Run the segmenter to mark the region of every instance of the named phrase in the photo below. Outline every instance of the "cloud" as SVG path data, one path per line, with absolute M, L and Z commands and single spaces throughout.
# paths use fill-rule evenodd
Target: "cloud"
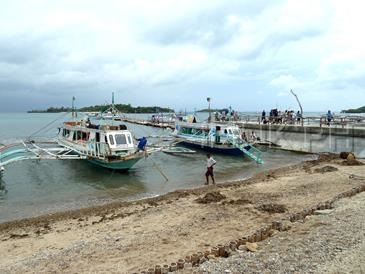
M 247 1 L 235 0 L 227 2 L 222 0 L 180 1 L 157 0 L 153 1 L 127 1 L 111 0 L 104 3 L 95 0 L 87 1 L 65 1 L 53 3 L 43 0 L 18 1 L 14 0 L 3 5 L 0 14 L 2 25 L 0 32 L 0 109 L 5 110 L 20 97 L 27 102 L 19 102 L 23 109 L 46 107 L 50 105 L 62 105 L 74 95 L 87 104 L 103 103 L 112 91 L 120 92 L 123 102 L 135 104 L 165 104 L 178 108 L 205 107 L 203 98 L 210 95 L 219 105 L 237 103 L 236 108 L 246 109 L 269 108 L 278 97 L 283 104 L 291 104 L 290 96 L 283 96 L 292 88 L 300 92 L 303 98 L 313 109 L 320 108 L 324 98 L 334 94 L 338 99 L 346 92 L 364 99 L 365 59 L 365 41 L 361 35 L 365 19 L 361 14 L 364 4 L 354 0 L 346 1 L 311 0 L 303 2 L 290 0 L 260 1 Z M 339 108 L 344 104 L 360 102 L 345 97 L 340 101 L 334 100 L 330 103 Z M 259 90 L 263 96 L 253 96 Z
M 287 75 L 281 75 L 276 78 L 272 80 L 271 80 L 270 84 L 277 87 L 285 89 L 289 91 L 290 89 L 299 85 L 298 80 L 293 76 L 289 74 L 285 74 Z

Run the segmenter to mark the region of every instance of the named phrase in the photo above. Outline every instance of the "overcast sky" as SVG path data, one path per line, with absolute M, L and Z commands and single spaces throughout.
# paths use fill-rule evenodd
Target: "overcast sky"
M 254 0 L 193 0 L 175 1 L 161 0 L 99 1 L 0 0 L 0 111 L 17 111 L 70 105 L 72 96 L 76 97 L 78 106 L 101 104 L 111 100 L 111 93 L 115 92 L 116 102 L 142 106 L 155 105 L 191 110 L 207 107 L 206 97 L 212 97 L 212 107 L 229 107 L 243 111 L 269 109 L 274 107 L 298 109 L 295 99 L 290 93 L 291 88 L 297 93 L 306 111 L 338 110 L 365 105 L 365 40 L 364 36 L 365 16 L 365 2 L 360 0 L 308 0 L 304 1 Z

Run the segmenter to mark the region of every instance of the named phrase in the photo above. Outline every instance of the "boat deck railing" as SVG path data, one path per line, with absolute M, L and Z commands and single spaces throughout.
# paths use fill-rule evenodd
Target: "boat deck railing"
M 108 145 L 104 143 L 98 142 L 91 142 L 87 143 L 87 146 L 81 146 L 77 148 L 71 146 L 66 143 L 62 142 L 62 146 L 68 149 L 73 151 L 78 154 L 89 157 L 101 159 L 105 159 L 107 155 L 108 156 L 111 155 L 111 152 Z
M 298 121 L 296 117 L 289 117 L 284 115 L 274 116 L 267 116 L 263 117 L 260 115 L 241 115 L 238 120 L 228 120 L 231 122 L 241 124 L 239 123 L 256 124 L 264 124 L 268 125 L 272 124 L 300 126 L 313 126 L 317 127 L 330 126 L 335 128 L 340 127 L 338 128 L 354 127 L 365 128 L 365 116 L 355 115 L 334 115 L 330 123 L 328 123 L 326 115 L 314 116 L 305 116 Z

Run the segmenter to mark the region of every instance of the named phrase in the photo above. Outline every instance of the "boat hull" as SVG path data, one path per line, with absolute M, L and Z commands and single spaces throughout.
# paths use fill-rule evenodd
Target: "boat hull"
M 93 159 L 87 160 L 91 163 L 111 170 L 127 170 L 134 166 L 141 158 L 132 158 L 134 159 L 123 160 L 117 161 L 119 160 L 110 161 L 106 161 L 97 159 Z
M 211 144 L 206 144 L 197 142 L 187 141 L 182 141 L 177 144 L 183 146 L 190 148 L 202 150 L 210 153 L 219 154 L 223 154 L 237 156 L 244 156 L 243 152 L 239 149 L 235 147 L 230 147 L 221 145 Z

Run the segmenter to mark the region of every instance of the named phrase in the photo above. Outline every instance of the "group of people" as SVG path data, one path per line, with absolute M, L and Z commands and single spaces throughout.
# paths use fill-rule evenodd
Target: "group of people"
M 296 114 L 293 110 L 285 110 L 285 112 L 279 110 L 275 108 L 276 109 L 271 109 L 268 116 L 267 115 L 265 110 L 263 110 L 261 117 L 261 122 L 265 124 L 269 123 L 274 124 L 296 124 L 294 123 L 300 124 L 303 118 L 301 112 L 299 111 L 298 110 Z
M 240 119 L 239 114 L 237 111 L 226 109 L 225 109 L 221 112 L 215 112 L 214 115 L 214 120 L 218 122 L 223 121 L 239 121 Z
M 260 137 L 257 136 L 254 130 L 253 132 L 252 130 L 251 134 L 245 134 L 247 133 L 243 131 L 241 135 L 241 139 L 246 142 L 251 142 L 260 141 Z

